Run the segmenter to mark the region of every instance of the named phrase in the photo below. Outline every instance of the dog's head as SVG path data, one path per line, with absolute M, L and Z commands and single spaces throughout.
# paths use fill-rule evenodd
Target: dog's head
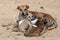
M 29 7 L 28 5 L 21 5 L 16 8 L 21 12 L 19 13 L 23 16 L 24 16 L 28 15 L 28 11 Z

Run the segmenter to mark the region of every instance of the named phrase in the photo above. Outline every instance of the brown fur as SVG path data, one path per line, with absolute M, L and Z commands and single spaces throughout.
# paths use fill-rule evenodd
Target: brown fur
M 37 34 L 38 35 L 40 35 L 41 31 L 40 33 L 40 30 L 42 27 L 44 32 L 42 34 L 46 31 L 44 29 L 48 30 L 46 29 L 52 29 L 57 27 L 57 24 L 53 17 L 51 15 L 41 12 L 30 11 L 28 10 L 29 6 L 27 5 L 19 5 L 21 6 L 17 6 L 19 7 L 17 8 L 20 12 L 22 15 L 22 11 L 26 17 L 31 14 L 33 15 L 31 16 L 37 16 L 39 20 L 40 21 L 36 23 L 38 24 L 35 24 L 39 27 L 35 28 L 32 26 L 31 25 L 27 31 L 26 31 L 24 35 L 27 36 L 33 36 Z M 45 19 L 47 22 L 45 25 L 43 22 Z M 39 22 L 40 22 L 42 23 L 40 24 Z M 26 9 L 26 10 L 25 11 L 25 9 Z

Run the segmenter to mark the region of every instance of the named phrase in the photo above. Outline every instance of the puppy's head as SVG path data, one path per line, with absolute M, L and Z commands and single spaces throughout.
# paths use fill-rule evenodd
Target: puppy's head
M 21 5 L 16 8 L 21 12 L 19 13 L 23 16 L 24 16 L 28 15 L 28 11 L 29 7 L 28 5 Z

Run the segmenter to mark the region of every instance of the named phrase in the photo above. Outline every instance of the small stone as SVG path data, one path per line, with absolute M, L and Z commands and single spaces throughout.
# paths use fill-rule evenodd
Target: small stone
M 19 39 L 17 38 L 15 38 L 15 40 Z
M 42 6 L 39 8 L 44 9 Z

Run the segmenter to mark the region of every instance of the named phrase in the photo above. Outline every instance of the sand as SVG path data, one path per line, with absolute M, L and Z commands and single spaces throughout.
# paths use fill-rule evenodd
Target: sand
M 0 0 L 0 35 L 0 40 L 60 40 L 60 0 Z M 13 16 L 18 14 L 19 12 L 17 9 L 18 4 L 19 5 L 23 5 L 21 4 L 26 4 L 30 6 L 29 10 L 41 12 L 39 11 L 44 12 L 48 14 L 49 14 L 57 21 L 58 25 L 57 29 L 55 29 L 48 31 L 44 34 L 42 36 L 34 37 L 26 37 L 22 34 L 24 33 L 17 32 L 14 32 L 11 30 L 12 26 L 7 26 L 11 29 L 9 29 L 6 27 L 2 27 L 1 25 L 3 24 L 7 24 L 11 22 L 12 22 L 12 21 L 14 17 Z M 41 9 L 42 6 L 44 9 Z

